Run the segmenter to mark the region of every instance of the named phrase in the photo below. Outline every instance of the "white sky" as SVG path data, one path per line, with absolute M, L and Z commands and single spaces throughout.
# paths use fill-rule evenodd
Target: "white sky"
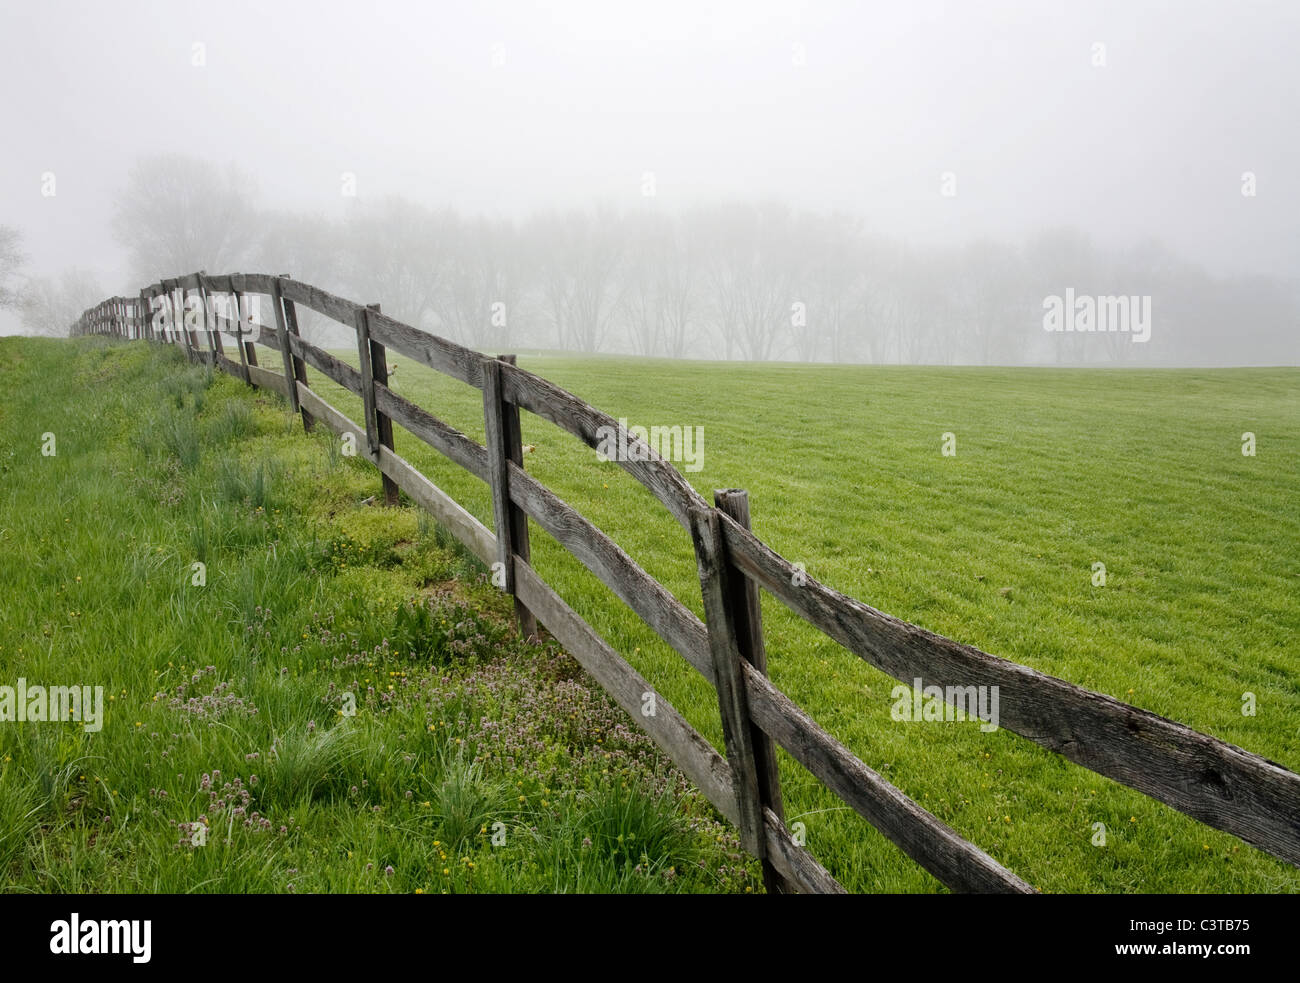
M 659 208 L 729 195 L 773 194 L 799 205 L 855 209 L 880 231 L 920 241 L 958 241 L 987 235 L 1016 241 L 1044 226 L 1074 223 L 1104 244 L 1124 245 L 1152 236 L 1213 271 L 1296 275 L 1300 267 L 1300 3 L 1117 2 L 811 3 L 721 2 L 452 3 L 22 2 L 0 0 L 0 134 L 0 223 L 22 228 L 35 273 L 77 265 L 97 271 L 107 291 L 134 291 L 108 229 L 111 200 L 135 155 L 175 149 L 237 163 L 255 175 L 261 202 L 331 214 L 341 209 L 340 173 L 354 171 L 363 197 L 395 191 L 431 203 L 507 215 L 598 200 L 640 208 L 642 172 L 655 173 Z M 1242 171 L 1257 173 L 1258 197 L 1241 196 Z M 938 193 L 944 171 L 956 173 L 957 197 Z M 41 175 L 55 173 L 57 196 L 41 197 Z M 1106 66 L 1093 67 L 1093 42 L 1106 44 Z M 206 66 L 191 65 L 194 43 L 205 45 Z

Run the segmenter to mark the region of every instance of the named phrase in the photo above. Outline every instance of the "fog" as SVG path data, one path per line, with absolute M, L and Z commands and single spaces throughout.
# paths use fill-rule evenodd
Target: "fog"
M 1300 5 L 1289 3 L 561 3 L 0 3 L 1 228 L 15 232 L 9 263 L 0 238 L 0 332 L 55 331 L 99 295 L 135 295 L 145 282 L 198 269 L 289 273 L 477 347 L 554 348 L 686 357 L 993 364 L 1239 365 L 1300 363 Z M 1062 302 L 1067 330 L 1044 330 Z

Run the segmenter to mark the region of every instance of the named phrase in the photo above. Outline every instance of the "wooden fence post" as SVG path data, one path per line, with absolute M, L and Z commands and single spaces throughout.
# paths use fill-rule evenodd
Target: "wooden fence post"
M 295 383 L 301 383 L 304 387 L 308 386 L 305 362 L 296 356 L 292 356 L 293 377 L 290 389 L 294 391 L 293 403 L 299 408 L 305 432 L 310 433 L 314 428 L 314 418 L 308 410 L 302 407 L 297 397 Z M 289 335 L 300 337 L 295 304 L 290 300 L 282 296 L 278 282 L 276 288 L 279 301 L 279 312 L 277 316 L 281 316 L 287 333 L 284 337 L 285 347 L 289 348 Z M 283 275 L 280 279 L 289 279 L 289 275 Z
M 232 296 L 235 312 L 239 320 L 241 334 L 236 337 L 242 342 L 241 360 L 245 367 L 245 376 L 250 375 L 247 370 L 247 366 L 257 367 L 256 343 L 252 339 L 251 324 L 251 310 L 247 302 L 247 292 L 242 288 L 245 282 L 240 274 L 231 276 Z M 243 328 L 246 322 L 250 329 L 249 333 L 250 339 L 246 341 L 241 340 Z M 253 385 L 250 378 L 249 384 Z M 238 283 L 239 289 L 235 289 Z
M 185 323 L 185 295 L 184 288 L 179 286 L 177 280 L 164 281 L 172 308 L 172 317 L 174 329 L 182 343 L 189 361 L 194 362 L 193 340 Z
M 386 385 L 388 378 L 385 347 L 371 338 L 369 328 L 369 315 L 371 311 L 380 312 L 380 304 L 371 304 L 357 310 L 355 321 L 359 352 L 365 427 L 368 446 L 377 463 L 381 446 L 393 451 L 393 435 L 391 421 L 386 415 L 379 413 L 376 405 L 375 383 Z M 398 503 L 398 487 L 392 479 L 381 471 L 382 482 L 386 505 L 393 506 Z
M 761 861 L 765 887 L 769 893 L 790 893 L 793 889 L 777 871 L 767 856 L 764 810 L 770 807 L 783 820 L 783 809 L 773 743 L 751 720 L 744 681 L 744 662 L 766 674 L 766 661 L 757 588 L 729 562 L 720 526 L 719 509 L 748 527 L 748 494 L 740 489 L 714 492 L 718 510 L 692 508 L 690 512 L 691 531 L 697 558 L 727 758 L 734 776 L 743 848 Z
M 517 559 L 527 564 L 530 560 L 527 514 L 510 500 L 508 462 L 523 468 L 522 442 L 518 406 L 504 399 L 501 368 L 502 363 L 513 365 L 516 359 L 515 355 L 505 355 L 495 359 L 484 359 L 482 363 L 485 433 L 499 562 L 503 567 L 503 589 L 513 596 L 516 618 L 524 639 L 536 638 L 538 632 L 536 616 L 518 598 L 514 565 Z
M 278 277 L 271 282 L 271 299 L 278 341 L 281 354 L 288 398 L 292 411 L 296 413 L 301 411 L 296 385 L 294 362 L 289 343 L 283 308 L 283 300 Z
M 140 288 L 139 299 L 141 314 L 141 337 L 150 340 L 156 340 L 154 335 L 151 298 L 147 288 Z
M 389 378 L 386 356 L 386 346 L 369 336 L 372 377 L 374 383 L 387 386 Z M 376 426 L 379 443 L 390 451 L 394 451 L 394 438 L 391 418 L 379 411 L 376 405 L 375 412 Z M 386 505 L 395 506 L 399 503 L 399 487 L 387 474 L 382 474 Z M 377 313 L 381 311 L 380 305 L 376 304 L 371 307 Z
M 202 325 L 202 332 L 207 344 L 206 356 L 213 368 L 217 367 L 217 353 L 222 350 L 221 343 L 219 338 L 218 327 L 215 323 L 215 315 L 212 319 L 213 323 L 209 323 L 209 313 L 208 294 L 204 279 L 204 271 L 200 270 L 196 276 L 197 291 L 201 309 Z
M 734 614 L 738 647 L 741 657 L 762 675 L 767 676 L 767 659 L 763 630 L 759 587 L 752 580 L 738 573 L 730 577 L 730 604 Z M 771 810 L 784 825 L 785 819 L 784 808 L 774 741 L 758 727 L 750 724 L 760 798 L 763 806 Z M 714 492 L 715 506 L 745 529 L 751 528 L 748 492 L 741 489 L 723 489 Z M 764 864 L 764 877 L 769 892 L 785 893 L 791 889 L 769 864 Z

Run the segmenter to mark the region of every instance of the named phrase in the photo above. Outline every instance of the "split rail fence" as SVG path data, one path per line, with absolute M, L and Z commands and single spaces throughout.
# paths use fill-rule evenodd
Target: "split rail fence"
M 190 357 L 285 397 L 309 431 L 319 422 L 338 435 L 352 434 L 361 453 L 382 473 L 386 502 L 396 504 L 400 488 L 487 565 L 499 564 L 523 634 L 533 636 L 539 621 L 655 740 L 726 818 L 738 827 L 744 848 L 761 861 L 766 888 L 774 893 L 842 893 L 843 887 L 786 828 L 775 750 L 779 745 L 835 794 L 947 887 L 956 891 L 1029 893 L 1036 890 L 869 768 L 768 680 L 759 587 L 866 662 L 909 685 L 916 679 L 944 688 L 998 687 L 1001 727 L 1300 867 L 1300 777 L 1278 764 L 1167 719 L 895 619 L 808 577 L 751 532 L 748 496 L 741 490 L 717 491 L 712 506 L 673 467 L 604 414 L 546 380 L 516 366 L 513 356 L 489 357 L 287 276 L 244 274 L 209 276 L 201 272 L 145 287 L 137 298 L 113 297 L 82 314 L 72 334 L 103 334 L 180 345 Z M 595 449 L 602 427 L 641 447 L 619 465 L 653 494 L 690 534 L 700 575 L 704 621 L 639 566 L 613 540 L 523 469 L 519 410 L 541 416 Z M 725 757 L 662 697 L 653 717 L 638 713 L 652 686 L 548 585 L 530 565 L 529 517 L 587 567 L 716 689 L 723 728 Z M 390 349 L 483 392 L 486 447 L 388 388 L 387 353 Z M 394 422 L 489 485 L 495 528 L 485 526 L 392 449 Z M 296 320 L 299 305 L 355 330 L 360 370 L 302 339 Z M 364 422 L 353 422 L 309 387 L 307 365 L 362 398 Z M 274 317 L 252 332 L 245 316 L 218 317 L 210 298 L 264 296 Z M 275 369 L 258 364 L 259 347 L 271 352 Z M 226 354 L 222 331 L 234 338 L 237 359 Z

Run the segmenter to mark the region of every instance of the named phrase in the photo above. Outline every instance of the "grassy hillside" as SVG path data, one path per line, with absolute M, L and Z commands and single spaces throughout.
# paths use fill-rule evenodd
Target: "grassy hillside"
M 78 722 L 0 722 L 0 890 L 48 892 L 454 892 L 495 891 L 742 892 L 759 888 L 756 870 L 702 798 L 561 651 L 515 642 L 500 593 L 483 582 L 481 568 L 412 511 L 362 505 L 380 486 L 369 466 L 339 455 L 333 441 L 307 437 L 279 400 L 184 363 L 179 353 L 92 339 L 64 342 L 0 338 L 0 684 L 103 686 L 102 729 L 90 733 Z
M 307 437 L 277 399 L 136 346 L 10 340 L 0 344 L 2 502 L 0 685 L 17 677 L 104 684 L 114 698 L 99 736 L 56 724 L 0 724 L 0 864 L 20 890 L 749 890 L 755 877 L 701 800 L 559 652 L 526 650 L 512 640 L 501 600 L 474 563 L 413 513 L 360 506 L 379 478 L 324 435 Z M 758 534 L 815 577 L 893 615 L 1167 716 L 1300 770 L 1300 490 L 1300 374 L 1293 370 L 1141 372 L 725 365 L 523 356 L 520 362 L 630 423 L 704 427 L 704 470 L 686 475 L 700 489 L 747 487 Z M 906 723 L 890 719 L 893 683 L 764 598 L 772 678 L 877 771 L 1043 891 L 1298 891 L 1300 872 L 1006 732 L 982 733 L 974 723 Z M 524 414 L 528 469 L 587 515 L 701 615 L 689 537 L 629 476 L 549 424 Z M 721 744 L 715 700 L 706 683 L 534 525 L 533 560 L 544 576 L 704 732 Z M 806 824 L 809 846 L 852 891 L 939 891 L 936 882 L 783 757 L 787 819 Z M 479 393 L 397 358 L 394 388 L 481 440 Z M 179 847 L 177 826 L 221 801 L 221 819 L 246 792 L 271 829 L 233 832 L 235 863 L 210 848 Z M 487 522 L 486 487 L 398 430 L 397 449 Z M 359 420 L 359 402 L 310 373 L 337 406 Z M 358 716 L 339 718 L 339 692 L 362 695 Z M 192 561 L 207 558 L 208 586 L 191 587 Z M 436 599 L 430 620 L 405 603 L 415 595 Z M 491 846 L 492 817 L 503 817 L 507 846 Z M 57 433 L 58 456 L 40 457 L 41 434 Z M 1256 434 L 1257 456 L 1241 455 L 1244 431 Z M 1243 693 L 1256 694 L 1257 715 L 1242 715 Z M 943 434 L 956 435 L 956 456 L 940 454 Z M 1095 562 L 1106 564 L 1106 586 L 1092 585 Z M 1107 826 L 1106 846 L 1093 846 L 1096 822 Z
M 524 356 L 520 363 L 633 424 L 704 427 L 704 469 L 686 476 L 707 497 L 718 487 L 747 488 L 758 535 L 818 579 L 898 617 L 1171 718 L 1300 770 L 1300 377 L 1296 370 L 1156 371 L 746 365 Z M 1297 870 L 1006 732 L 983 734 L 974 723 L 896 723 L 890 716 L 892 681 L 764 598 L 772 678 L 870 765 L 1028 881 L 1047 891 L 1296 891 Z M 700 615 L 699 588 L 688 536 L 634 480 L 546 421 L 523 414 L 528 469 L 589 517 Z M 716 743 L 721 743 L 714 697 L 705 683 L 535 525 L 532 555 L 543 575 Z M 810 847 L 854 890 L 928 891 L 937 884 L 786 759 L 781 764 L 789 820 L 805 822 Z M 481 440 L 480 394 L 398 358 L 394 388 Z M 488 523 L 491 515 L 486 487 L 398 430 L 397 448 Z M 324 382 L 335 404 L 360 420 L 359 400 Z M 1241 454 L 1245 431 L 1256 435 L 1256 456 Z M 945 432 L 956 437 L 956 456 L 940 453 Z M 1092 845 L 1098 821 L 1108 828 L 1105 848 Z M 1241 713 L 1246 692 L 1256 694 L 1256 716 Z M 1105 587 L 1091 583 L 1097 562 L 1106 564 Z

